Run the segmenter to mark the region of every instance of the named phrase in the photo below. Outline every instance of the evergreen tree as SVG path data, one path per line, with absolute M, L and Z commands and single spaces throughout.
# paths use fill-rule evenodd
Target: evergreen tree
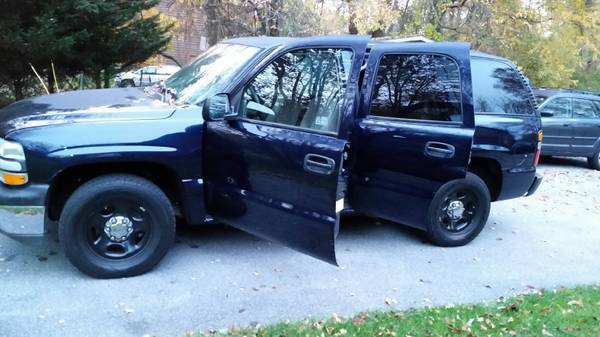
M 93 77 L 97 87 L 108 87 L 112 75 L 115 71 L 140 62 L 166 49 L 170 41 L 170 32 L 172 25 L 161 24 L 158 14 L 144 16 L 144 12 L 155 6 L 160 0 L 0 0 L 0 32 L 0 64 L 0 76 L 1 84 L 10 84 L 17 100 L 23 98 L 25 84 L 32 81 L 31 63 L 41 75 L 52 79 L 51 63 L 54 63 L 59 74 L 67 75 L 82 72 L 88 73 Z

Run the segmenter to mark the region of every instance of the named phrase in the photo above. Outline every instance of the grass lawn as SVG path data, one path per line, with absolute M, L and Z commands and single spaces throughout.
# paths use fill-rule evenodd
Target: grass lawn
M 464 336 L 470 337 L 481 336 L 573 336 L 600 337 L 600 286 L 587 286 L 573 289 L 564 289 L 552 291 L 543 291 L 512 298 L 501 298 L 493 302 L 483 304 L 400 311 L 362 313 L 352 318 L 344 318 L 334 317 L 327 320 L 286 323 L 257 328 L 232 329 L 225 333 L 189 334 L 185 336 L 196 336 L 259 337 L 266 336 L 281 337 L 296 336 L 300 337 L 355 336 L 391 337 Z

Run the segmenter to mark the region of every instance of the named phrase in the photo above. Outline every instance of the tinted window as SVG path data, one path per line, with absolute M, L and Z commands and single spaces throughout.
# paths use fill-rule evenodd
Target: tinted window
M 583 118 L 588 119 L 599 118 L 600 114 L 597 108 L 599 108 L 592 101 L 583 99 L 575 99 L 575 97 L 572 101 L 573 118 Z
M 558 98 L 553 98 L 548 100 L 546 104 L 541 107 L 541 111 L 546 112 L 552 113 L 554 118 L 570 118 L 571 116 L 569 110 L 570 98 L 560 97 Z
M 530 91 L 526 87 L 520 74 L 509 65 L 502 62 L 487 59 L 471 57 L 471 69 L 473 89 L 474 106 L 475 112 L 495 113 L 506 114 L 529 114 L 535 111 L 530 102 Z
M 242 104 L 242 112 L 246 118 L 263 121 L 324 131 L 333 132 L 337 131 L 341 107 L 346 91 L 346 84 L 348 80 L 352 61 L 352 51 L 343 49 L 304 49 L 285 54 L 277 59 L 261 72 L 245 89 Z
M 457 64 L 451 59 L 445 56 L 421 54 L 422 55 L 386 55 L 381 59 L 378 70 L 372 98 L 371 114 L 377 116 L 424 120 L 445 121 L 462 121 L 461 106 L 461 92 L 459 70 Z

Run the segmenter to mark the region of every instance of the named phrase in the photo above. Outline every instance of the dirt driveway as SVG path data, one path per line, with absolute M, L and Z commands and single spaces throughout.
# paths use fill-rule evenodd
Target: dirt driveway
M 180 336 L 188 330 L 220 329 L 236 325 L 261 324 L 310 316 L 349 315 L 358 311 L 480 301 L 540 287 L 548 288 L 600 282 L 600 172 L 587 169 L 584 161 L 572 159 L 552 159 L 544 162 L 540 169 L 546 179 L 534 197 L 494 203 L 488 226 L 478 239 L 466 247 L 446 249 L 427 244 L 419 232 L 396 225 L 362 218 L 344 220 L 338 243 L 339 269 L 277 245 L 259 240 L 238 231 L 220 226 L 183 230 L 178 237 L 178 243 L 156 270 L 144 276 L 119 280 L 95 280 L 78 273 L 67 261 L 56 243 L 50 239 L 24 245 L 0 235 L 0 336 Z

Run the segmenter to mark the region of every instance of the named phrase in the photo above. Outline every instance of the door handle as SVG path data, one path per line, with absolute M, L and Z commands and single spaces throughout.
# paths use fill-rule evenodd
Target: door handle
M 439 158 L 450 158 L 454 157 L 455 153 L 455 147 L 452 145 L 439 142 L 431 141 L 426 143 L 425 148 L 425 155 L 430 157 Z
M 567 127 L 571 125 L 566 123 L 562 125 L 565 127 Z
M 331 158 L 316 154 L 312 154 L 310 153 L 305 156 L 304 161 L 304 169 L 306 172 L 315 173 L 321 175 L 330 175 L 334 172 L 336 164 L 335 160 Z

